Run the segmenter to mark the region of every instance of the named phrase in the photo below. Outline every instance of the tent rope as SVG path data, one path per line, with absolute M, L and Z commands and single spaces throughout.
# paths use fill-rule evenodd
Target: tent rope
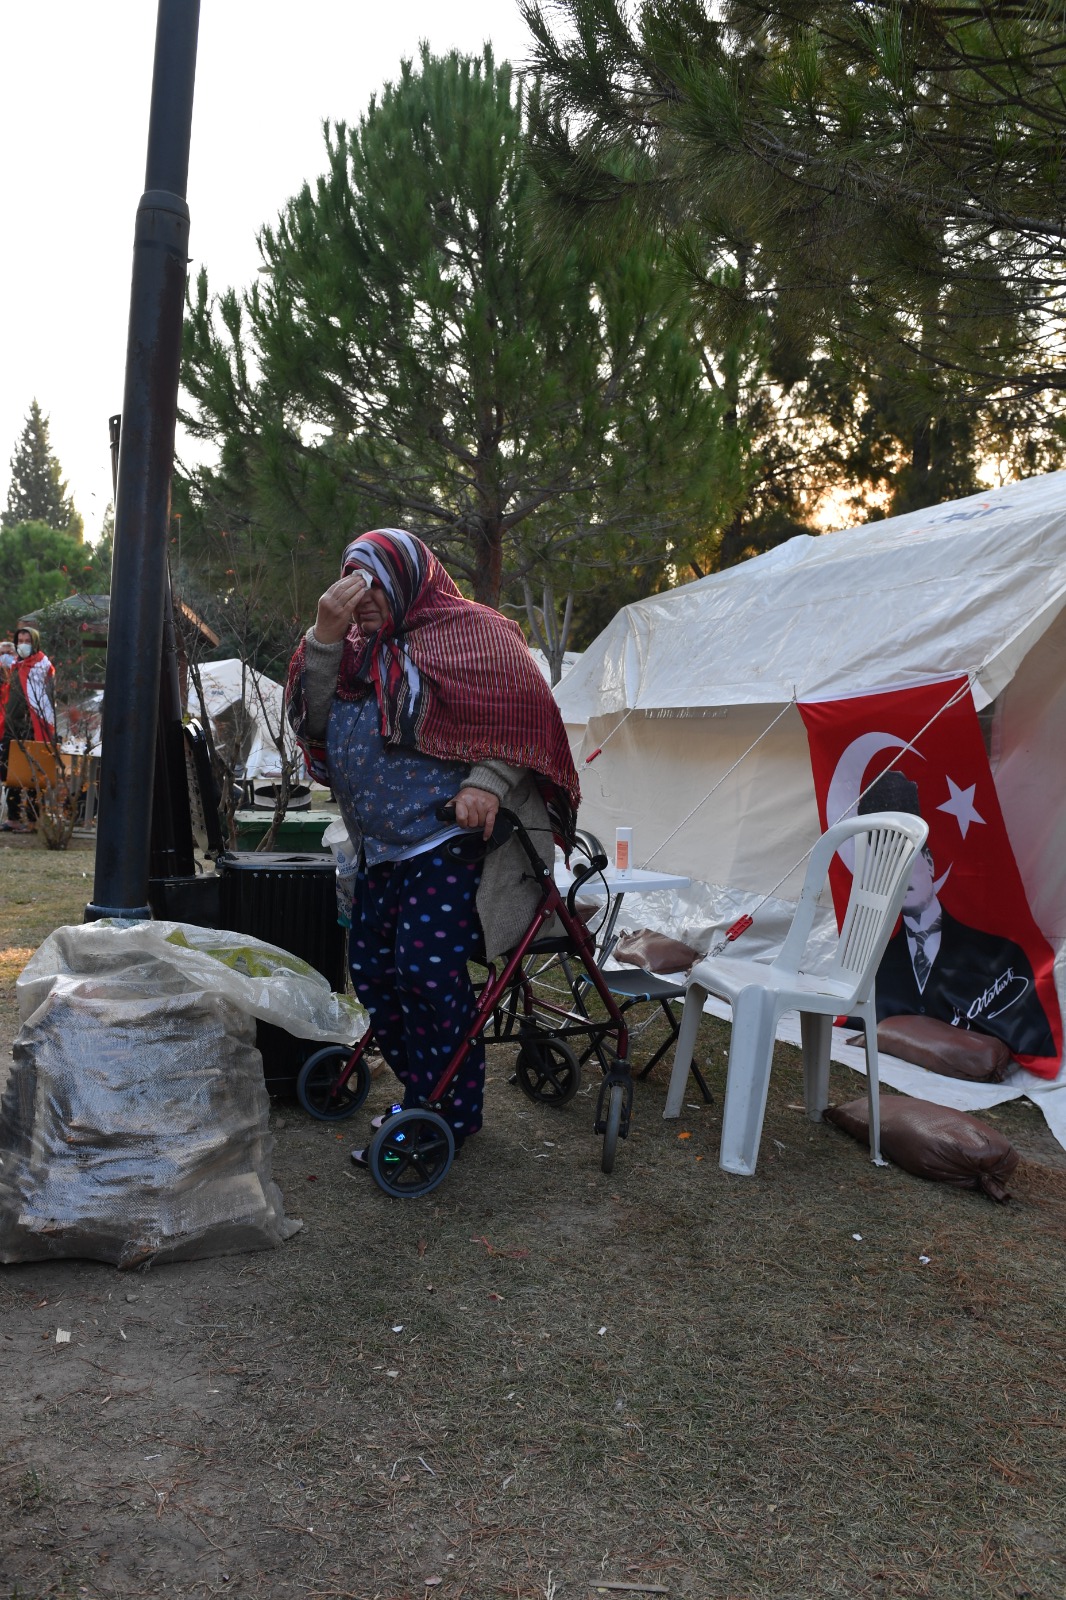
M 855 798 L 831 826 L 845 818 L 907 751 L 916 751 L 917 743 L 942 715 L 971 692 L 977 676 L 976 671 L 971 671 L 963 684 L 959 686 L 911 740 L 893 754 L 888 763 Z M 804 865 L 817 845 L 817 840 L 777 881 L 756 904 L 750 913 L 746 913 L 736 920 L 717 943 L 709 949 L 706 959 L 716 957 L 751 927 L 758 912 L 798 868 Z
M 615 726 L 606 736 L 600 745 L 584 758 L 583 768 L 587 767 L 597 759 L 610 739 L 618 732 L 635 708 L 630 706 Z

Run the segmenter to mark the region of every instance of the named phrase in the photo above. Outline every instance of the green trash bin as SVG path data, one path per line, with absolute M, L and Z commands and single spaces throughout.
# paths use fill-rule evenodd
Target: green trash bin
M 288 813 L 284 816 L 278 828 L 273 847 L 274 852 L 320 852 L 323 834 L 330 823 L 336 819 L 336 814 L 319 810 Z M 254 851 L 269 829 L 272 814 L 262 810 L 242 810 L 235 813 L 239 851 Z

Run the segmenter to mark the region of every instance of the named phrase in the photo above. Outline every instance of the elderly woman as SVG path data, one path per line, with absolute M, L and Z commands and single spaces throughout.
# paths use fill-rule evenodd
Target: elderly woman
M 577 779 L 559 712 L 517 626 L 498 613 L 464 598 L 429 549 L 412 534 L 390 529 L 364 533 L 344 550 L 341 576 L 320 598 L 316 620 L 292 658 L 287 693 L 290 722 L 316 776 L 332 788 L 359 858 L 349 948 L 353 984 L 370 1017 L 377 1046 L 404 1087 L 403 1108 L 418 1107 L 436 1084 L 477 1010 L 466 962 L 474 957 L 491 959 L 517 944 L 539 902 L 539 891 L 516 839 L 480 859 L 458 860 L 442 846 L 456 834 L 477 828 L 488 841 L 500 804 L 518 815 L 548 864 L 553 860 L 553 836 L 572 844 L 579 795 Z M 457 1149 L 482 1126 L 485 1045 L 480 1038 L 466 1059 L 444 1113 L 452 1127 Z M 454 803 L 455 823 L 442 824 L 437 810 Z M 365 1165 L 365 1151 L 352 1151 L 356 1165 Z

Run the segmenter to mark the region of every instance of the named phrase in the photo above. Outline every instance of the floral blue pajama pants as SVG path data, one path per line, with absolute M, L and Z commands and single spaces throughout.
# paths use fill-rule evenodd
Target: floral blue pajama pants
M 403 861 L 361 869 L 356 881 L 348 955 L 355 992 L 368 1011 L 376 1045 L 404 1087 L 403 1107 L 419 1107 L 437 1083 L 476 1014 L 477 1001 L 466 963 L 484 950 L 475 901 L 483 864 L 458 862 L 436 849 Z M 456 1147 L 482 1126 L 485 1066 L 485 1042 L 479 1035 L 454 1081 L 442 1111 L 455 1134 Z

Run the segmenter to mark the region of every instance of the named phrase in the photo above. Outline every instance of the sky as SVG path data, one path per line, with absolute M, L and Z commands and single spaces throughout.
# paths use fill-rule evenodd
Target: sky
M 143 186 L 156 12 L 155 0 L 0 0 L 0 493 L 0 507 L 7 502 L 11 457 L 34 397 L 50 420 L 50 441 L 91 540 L 96 537 L 112 493 L 107 418 L 121 409 L 134 219 Z M 436 54 L 455 48 L 475 54 L 490 40 L 497 57 L 521 66 L 528 58 L 530 39 L 513 0 L 201 0 L 189 185 L 191 272 L 206 265 L 212 290 L 249 285 L 259 263 L 255 235 L 303 185 L 324 170 L 323 118 L 357 121 L 372 96 L 427 39 Z

